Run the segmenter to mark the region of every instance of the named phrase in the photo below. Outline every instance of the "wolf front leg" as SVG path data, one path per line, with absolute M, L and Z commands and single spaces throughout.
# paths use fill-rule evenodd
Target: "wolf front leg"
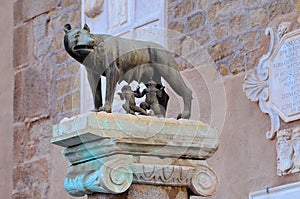
M 87 70 L 88 80 L 90 85 L 93 97 L 94 103 L 94 111 L 97 112 L 99 111 L 101 106 L 103 105 L 102 103 L 102 99 L 101 82 L 101 76 L 93 71 L 88 69 Z
M 120 77 L 120 72 L 116 65 L 116 63 L 112 63 L 105 71 L 106 77 L 106 93 L 104 106 L 100 108 L 100 111 L 104 111 L 110 113 L 112 110 L 112 105 L 114 97 L 114 95 L 117 83 L 119 81 Z

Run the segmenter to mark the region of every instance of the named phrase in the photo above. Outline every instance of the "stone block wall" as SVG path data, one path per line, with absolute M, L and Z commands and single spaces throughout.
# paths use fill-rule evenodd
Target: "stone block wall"
M 16 0 L 14 3 L 14 18 L 13 43 L 14 47 L 13 60 L 15 84 L 14 89 L 14 147 L 13 151 L 14 155 L 13 182 L 13 198 L 35 198 L 40 199 L 45 198 L 49 198 L 49 186 L 51 170 L 50 165 L 50 139 L 52 135 L 52 125 L 56 123 L 64 117 L 69 117 L 80 112 L 80 86 L 79 65 L 72 60 L 65 51 L 63 45 L 63 39 L 64 33 L 63 28 L 64 24 L 70 23 L 79 28 L 81 20 L 81 0 L 42 0 L 38 1 L 30 0 Z
M 213 0 L 168 0 L 168 28 L 179 32 L 189 36 L 206 49 L 213 60 L 216 64 L 217 69 L 222 76 L 234 75 L 252 68 L 258 64 L 259 58 L 262 54 L 266 52 L 267 45 L 263 41 L 267 39 L 263 34 L 267 24 L 278 15 L 289 13 L 299 9 L 299 1 L 295 0 L 231 0 L 227 1 Z M 177 53 L 184 54 L 181 49 Z M 189 67 L 180 67 L 184 69 Z M 181 47 L 183 43 L 179 43 Z

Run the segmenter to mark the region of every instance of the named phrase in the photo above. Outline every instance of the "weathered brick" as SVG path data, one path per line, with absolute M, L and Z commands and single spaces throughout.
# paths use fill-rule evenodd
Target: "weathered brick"
M 71 111 L 73 107 L 72 100 L 72 95 L 67 95 L 69 96 L 64 97 L 64 111 Z
M 42 184 L 46 184 L 48 183 L 49 175 L 48 160 L 44 158 L 45 159 L 40 159 L 32 162 L 30 163 L 20 165 L 16 167 L 13 171 L 13 185 L 14 189 L 21 190 L 28 189 L 32 191 L 33 191 L 34 187 L 37 186 L 42 186 Z
M 59 17 L 58 16 L 55 20 L 56 27 L 62 29 L 66 23 L 70 23 L 70 14 L 73 14 L 71 13 L 65 13 L 61 14 Z
M 291 12 L 290 0 L 276 0 L 278 1 L 274 1 L 269 7 L 269 19 L 272 20 L 276 16 L 287 13 Z
M 220 65 L 218 69 L 218 70 L 222 76 L 227 76 L 229 74 L 228 70 L 224 65 Z
M 67 7 L 74 5 L 80 5 L 80 0 L 64 0 L 64 6 Z
M 250 11 L 249 15 L 250 21 L 250 25 L 249 23 L 250 27 L 248 28 L 254 28 L 258 26 L 264 26 L 266 24 L 267 20 L 267 14 L 265 9 L 263 8 L 259 9 L 257 9 Z
M 230 26 L 233 34 L 236 35 L 242 31 L 243 31 L 248 29 L 247 16 L 245 15 L 238 15 L 234 17 L 230 22 Z
M 175 18 L 180 18 L 186 16 L 190 11 L 191 13 L 192 7 L 192 5 L 190 0 L 186 0 L 181 2 L 180 1 L 179 6 L 178 4 L 175 8 Z
M 49 53 L 49 50 L 51 42 L 51 38 L 47 37 L 46 37 L 41 40 L 36 42 L 34 47 L 35 49 L 35 56 L 38 58 L 42 56 L 43 55 L 47 55 L 45 54 Z
M 70 20 L 72 24 L 76 24 L 79 20 L 80 22 L 81 13 L 78 11 L 77 11 L 73 13 L 71 17 L 71 20 Z
M 58 79 L 64 78 L 72 76 L 76 76 L 80 74 L 80 67 L 79 63 L 78 63 L 74 61 L 68 63 L 62 62 L 62 64 L 58 64 L 56 68 L 55 69 L 55 77 Z
M 210 49 L 210 53 L 213 60 L 216 61 L 220 60 L 233 54 L 233 41 L 231 40 L 227 40 L 221 43 L 216 44 Z
M 196 45 L 194 41 L 191 37 L 186 37 L 182 42 L 181 44 L 182 48 L 182 56 L 185 56 L 189 54 L 194 50 L 195 50 L 195 45 Z
M 170 22 L 168 26 L 169 29 L 182 33 L 184 33 L 185 25 L 183 23 L 179 22 Z
M 193 10 L 202 10 L 207 9 L 208 5 L 212 2 L 211 1 L 205 0 L 194 0 L 192 1 L 193 5 Z
M 258 7 L 259 6 L 263 3 L 265 3 L 263 2 L 267 0 L 242 0 L 243 5 L 254 7 Z
M 225 23 L 217 23 L 215 26 L 215 35 L 217 39 L 219 39 L 229 35 L 230 34 L 229 25 Z
M 26 152 L 27 154 L 26 147 L 29 141 L 29 135 L 28 128 L 25 127 L 25 124 L 17 126 L 14 129 L 14 157 L 13 155 L 14 163 L 17 164 L 21 163 L 25 160 L 24 159 Z
M 71 111 L 76 109 L 80 109 L 80 92 L 79 91 L 72 94 L 65 96 L 63 102 L 64 111 Z
M 60 1 L 58 0 L 41 0 L 37 1 L 33 0 L 16 0 L 16 2 L 14 4 L 14 21 L 15 25 L 16 25 L 27 20 L 46 12 L 49 11 L 58 6 Z
M 298 0 L 293 0 L 295 8 L 296 11 L 300 11 L 300 1 Z
M 257 66 L 260 58 L 263 55 L 264 51 L 263 53 L 262 49 L 258 48 L 258 49 L 245 53 L 245 60 L 246 66 L 244 67 L 248 70 Z
M 72 80 L 71 78 L 67 78 L 67 79 L 58 80 L 57 83 L 56 91 L 57 97 L 60 97 L 70 92 L 71 88 Z
M 49 76 L 47 68 L 44 69 L 40 67 L 28 67 L 20 72 L 16 74 L 15 82 L 14 101 L 14 110 L 15 114 L 14 115 L 16 120 L 20 121 L 26 117 L 34 117 L 39 115 L 43 115 L 48 113 L 48 109 L 49 103 L 48 99 L 49 91 L 49 82 L 45 81 L 47 75 Z
M 249 51 L 253 49 L 253 48 L 257 48 L 259 41 L 259 39 L 257 39 L 257 33 L 255 32 L 250 32 L 240 35 L 239 36 L 236 41 L 236 44 L 235 44 L 238 50 L 243 51 Z
M 66 66 L 66 73 L 70 75 L 76 75 L 80 73 L 80 64 L 78 62 L 72 61 L 71 63 Z
M 40 41 L 42 39 L 46 37 L 46 23 L 48 16 L 45 14 L 43 14 L 39 16 L 34 18 L 33 21 L 33 30 L 35 42 Z
M 181 40 L 183 39 L 179 38 L 176 38 L 168 37 L 168 50 L 176 55 L 181 55 L 181 50 L 182 46 L 181 45 Z
M 24 79 L 23 74 L 22 72 L 19 72 L 15 74 L 14 92 L 14 101 L 13 105 L 14 121 L 21 121 L 25 119 L 24 110 L 24 106 L 23 83 Z
M 240 3 L 240 1 L 238 0 L 232 0 L 230 1 L 223 1 L 220 3 L 216 3 L 215 6 L 215 14 L 214 18 L 215 20 L 219 20 L 227 18 L 231 18 L 231 17 L 236 15 L 241 12 Z
M 245 59 L 243 55 L 239 55 L 235 57 L 234 56 L 233 60 L 230 61 L 229 68 L 232 74 L 234 75 L 239 73 L 245 71 L 245 63 L 244 59 Z
M 74 82 L 73 83 L 72 88 L 75 92 L 75 90 L 80 90 L 80 88 L 81 82 L 80 84 L 81 80 L 80 73 L 77 73 L 74 78 Z
M 26 109 L 29 117 L 34 117 L 38 115 L 44 115 L 48 113 L 49 101 L 48 102 L 49 90 L 49 82 L 45 81 L 45 77 L 50 75 L 48 72 L 47 68 L 42 68 L 41 66 L 39 67 L 30 67 L 24 71 L 24 86 L 23 90 L 25 97 L 24 97 Z
M 69 56 L 65 54 L 67 53 L 61 51 L 57 53 L 55 57 L 55 62 L 56 64 L 60 64 L 66 62 L 68 60 Z
M 77 93 L 72 94 L 72 103 L 73 109 L 80 109 L 80 92 L 75 92 Z
M 57 100 L 56 108 L 56 112 L 58 113 L 62 113 L 63 111 L 63 99 L 59 99 L 61 100 Z
M 28 58 L 28 45 L 27 36 L 29 33 L 28 28 L 28 24 L 26 23 L 14 29 L 13 44 L 15 47 L 13 53 L 13 63 L 14 67 L 18 67 L 19 66 L 28 64 L 29 59 Z
M 218 2 L 213 4 L 208 8 L 207 15 L 207 17 L 209 22 L 213 22 L 216 18 L 217 17 L 217 13 L 219 12 L 221 4 L 222 3 Z
M 191 35 L 189 36 L 192 37 L 197 44 L 197 45 L 201 46 L 206 44 L 209 43 L 210 39 L 211 39 L 211 35 L 207 29 L 203 29 L 199 31 L 198 31 Z
M 54 52 L 55 51 L 59 50 L 57 49 L 61 49 L 65 48 L 63 46 L 63 39 L 64 35 L 62 29 L 60 32 L 56 33 L 54 37 L 52 39 L 50 47 L 50 51 Z
M 199 28 L 201 28 L 204 23 L 204 19 L 205 20 L 203 15 L 202 13 L 198 13 L 192 16 L 188 17 L 188 30 L 189 32 L 195 30 Z
M 80 95 L 77 76 L 78 74 L 79 64 L 70 61 L 71 59 L 63 49 L 63 38 L 64 34 L 63 27 L 65 23 L 72 23 L 74 27 L 80 24 L 81 0 L 68 1 L 52 0 L 42 0 L 38 1 L 30 0 L 14 0 L 14 22 L 16 26 L 14 33 L 14 66 L 17 67 L 15 73 L 14 104 L 14 120 L 17 124 L 14 130 L 14 158 L 15 168 L 13 172 L 13 181 L 14 191 L 13 198 L 29 198 L 44 199 L 48 198 L 49 178 L 48 158 L 50 153 L 50 139 L 52 131 L 52 121 L 57 122 L 58 115 L 63 116 L 73 116 L 72 112 L 79 114 L 80 99 Z M 70 94 L 71 98 L 70 104 L 77 106 L 70 111 L 56 109 L 56 104 L 60 104 L 63 109 L 63 97 L 56 94 L 64 95 L 68 93 Z M 60 81 L 56 81 L 56 79 L 70 78 L 67 82 L 67 88 Z M 63 76 L 56 76 L 59 65 L 63 68 Z M 50 110 L 52 115 L 49 118 Z M 65 4 L 58 6 L 60 3 Z
M 52 133 L 52 125 L 51 121 L 49 117 L 45 117 L 31 124 L 30 132 L 29 130 L 30 138 L 32 140 L 38 140 L 42 138 L 47 138 L 51 137 Z
M 12 198 L 15 199 L 23 199 L 32 198 L 33 196 L 32 192 L 31 192 L 27 190 L 22 190 L 24 191 L 20 191 L 13 193 Z

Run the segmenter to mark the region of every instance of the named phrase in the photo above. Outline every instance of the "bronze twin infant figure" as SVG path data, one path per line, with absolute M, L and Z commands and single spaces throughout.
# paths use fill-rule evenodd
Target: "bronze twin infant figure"
M 139 89 L 139 87 L 134 91 L 132 91 L 130 86 L 128 85 L 123 86 L 121 90 L 123 92 L 121 93 L 117 93 L 119 94 L 121 99 L 124 100 L 125 98 L 125 102 L 122 106 L 127 113 L 133 114 L 138 113 L 144 115 L 146 115 L 165 116 L 166 112 L 167 105 L 169 98 L 168 94 L 164 91 L 164 87 L 162 87 L 158 85 L 154 81 L 150 81 L 146 84 L 146 89 L 144 89 L 141 93 Z M 146 95 L 145 102 L 140 103 L 140 107 L 136 106 L 135 97 L 140 98 Z M 147 110 L 151 110 L 148 114 Z
M 137 112 L 145 115 L 147 109 L 151 109 L 155 115 L 165 115 L 166 105 L 167 107 L 168 97 L 164 90 L 162 83 L 162 78 L 166 81 L 177 94 L 183 98 L 184 106 L 184 110 L 179 114 L 177 118 L 189 119 L 191 114 L 192 91 L 186 86 L 180 73 L 176 62 L 171 53 L 158 44 L 144 41 L 131 40 L 104 34 L 91 34 L 89 27 L 85 24 L 83 29 L 72 29 L 70 24 L 66 24 L 64 27 L 65 34 L 64 39 L 64 45 L 67 52 L 76 60 L 85 66 L 88 76 L 88 80 L 93 94 L 95 111 L 102 111 L 111 112 L 113 99 L 115 91 L 116 85 L 124 80 L 129 84 L 133 81 L 146 84 L 146 89 L 141 92 L 138 89 L 135 93 L 128 87 L 123 87 L 122 94 L 126 101 L 123 106 L 128 113 Z M 102 102 L 101 81 L 101 76 L 106 76 L 106 93 L 104 106 Z M 132 97 L 138 97 L 146 95 L 146 101 L 138 107 L 133 102 Z

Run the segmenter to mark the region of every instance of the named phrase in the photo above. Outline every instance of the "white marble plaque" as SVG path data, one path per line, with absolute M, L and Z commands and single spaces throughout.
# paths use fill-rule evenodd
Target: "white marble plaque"
M 300 119 L 300 31 L 298 30 L 285 35 L 272 55 L 270 59 L 270 100 L 272 107 L 277 114 L 286 122 L 288 122 Z
M 289 32 L 291 23 L 283 22 L 278 25 L 278 30 L 268 27 L 265 32 L 270 38 L 269 50 L 266 54 L 262 56 L 257 67 L 256 71 L 252 71 L 246 74 L 243 89 L 249 99 L 254 102 L 258 102 L 261 112 L 269 114 L 271 121 L 271 129 L 266 134 L 266 136 L 269 140 L 275 138 L 276 133 L 280 128 L 280 118 L 285 122 L 291 122 L 300 119 L 300 29 Z

